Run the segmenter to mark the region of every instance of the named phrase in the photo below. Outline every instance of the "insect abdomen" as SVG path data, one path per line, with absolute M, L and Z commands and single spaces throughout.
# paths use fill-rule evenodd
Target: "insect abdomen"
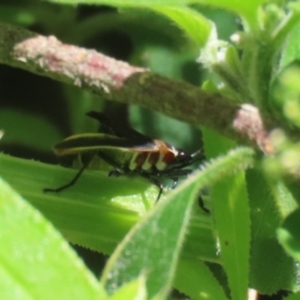
M 130 170 L 134 170 L 141 169 L 145 171 L 148 171 L 154 168 L 158 170 L 164 170 L 171 161 L 175 158 L 176 154 L 172 151 L 171 150 L 165 151 L 160 151 L 156 150 L 158 151 L 150 151 L 136 152 L 133 156 L 130 162 L 129 167 Z
M 155 166 L 159 159 L 160 153 L 157 151 L 143 151 L 141 152 L 136 152 L 133 156 L 131 160 L 129 165 L 129 169 L 132 170 L 142 169 L 146 171 L 150 170 L 153 166 Z

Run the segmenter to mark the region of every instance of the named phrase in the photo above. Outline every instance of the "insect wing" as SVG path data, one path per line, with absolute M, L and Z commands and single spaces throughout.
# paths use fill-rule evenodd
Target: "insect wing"
M 130 144 L 127 140 L 116 137 L 112 135 L 104 134 L 100 134 L 98 133 L 94 134 L 84 134 L 74 135 L 67 138 L 54 146 L 54 151 L 56 155 L 60 156 L 78 154 L 86 152 L 96 151 L 103 148 L 120 147 L 125 148 L 129 148 Z
M 131 161 L 135 161 L 135 157 L 141 157 L 146 156 L 141 153 L 158 152 L 159 150 L 154 142 L 150 142 L 146 144 L 140 144 L 140 141 L 135 141 L 119 138 L 112 135 L 97 133 L 99 134 L 85 134 L 75 135 L 67 138 L 63 141 L 54 146 L 54 150 L 57 156 L 69 157 L 72 162 L 72 167 L 76 168 L 80 168 L 86 160 L 93 156 L 87 168 L 91 169 L 112 170 L 111 165 L 105 161 L 101 157 L 100 153 L 116 163 L 117 164 L 123 167 L 128 167 Z
M 139 142 L 141 144 L 147 144 L 152 142 L 152 138 L 148 137 L 141 133 L 128 126 L 123 126 L 126 124 L 120 124 L 116 121 L 117 122 L 112 122 L 106 118 L 106 117 L 103 113 L 94 111 L 89 111 L 91 112 L 86 113 L 86 115 L 100 122 L 102 126 L 102 132 L 112 134 L 121 138 L 125 138 L 130 140 L 131 141 Z

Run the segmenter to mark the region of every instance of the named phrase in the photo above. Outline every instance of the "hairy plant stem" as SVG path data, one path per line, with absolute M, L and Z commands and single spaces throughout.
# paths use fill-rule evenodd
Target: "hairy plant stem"
M 253 144 L 265 153 L 269 153 L 271 148 L 269 144 L 268 133 L 257 109 L 247 111 L 247 123 L 243 125 L 243 107 L 237 103 L 219 94 L 206 91 L 182 81 L 166 78 L 147 69 L 132 66 L 127 63 L 113 59 L 96 51 L 62 43 L 52 36 L 45 37 L 11 25 L 0 23 L 0 63 L 19 68 L 66 83 L 75 85 L 107 99 L 123 103 L 140 105 L 160 112 L 177 119 L 191 123 L 203 125 L 231 138 L 238 139 L 243 139 Z M 252 112 L 256 116 L 250 117 L 252 124 L 249 129 L 249 116 Z M 266 128 L 273 128 L 272 123 L 268 120 Z

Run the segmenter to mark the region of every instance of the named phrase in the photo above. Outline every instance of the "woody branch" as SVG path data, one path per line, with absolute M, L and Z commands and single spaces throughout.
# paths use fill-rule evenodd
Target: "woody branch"
M 19 68 L 66 83 L 75 85 L 107 99 L 123 103 L 140 105 L 160 112 L 189 123 L 200 124 L 217 131 L 226 136 L 237 139 L 245 139 L 252 142 L 258 148 L 267 154 L 272 151 L 267 132 L 259 112 L 254 106 L 246 105 L 240 106 L 219 94 L 208 92 L 182 81 L 166 78 L 141 67 L 135 67 L 121 61 L 116 60 L 93 50 L 89 50 L 75 46 L 62 43 L 52 36 L 46 37 L 8 24 L 0 23 L 0 63 Z M 268 128 L 273 127 L 269 123 Z

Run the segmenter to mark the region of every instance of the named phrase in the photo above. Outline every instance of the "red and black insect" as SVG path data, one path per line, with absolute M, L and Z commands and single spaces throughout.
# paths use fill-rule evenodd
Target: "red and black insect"
M 102 133 L 96 133 L 82 134 L 71 136 L 54 146 L 54 151 L 56 155 L 70 158 L 78 163 L 79 161 L 80 168 L 75 177 L 68 183 L 56 189 L 46 188 L 45 192 L 59 192 L 75 184 L 78 179 L 85 169 L 107 169 L 109 172 L 109 176 L 136 175 L 144 177 L 157 186 L 159 189 L 157 200 L 162 196 L 163 186 L 160 179 L 168 178 L 173 180 L 172 188 L 176 187 L 179 178 L 190 174 L 193 170 L 185 168 L 190 166 L 197 161 L 204 161 L 204 156 L 201 149 L 191 154 L 186 153 L 185 151 L 176 149 L 172 146 L 158 139 L 152 139 L 132 129 L 126 131 L 116 127 L 100 112 L 90 111 L 87 115 L 99 121 L 102 126 Z

